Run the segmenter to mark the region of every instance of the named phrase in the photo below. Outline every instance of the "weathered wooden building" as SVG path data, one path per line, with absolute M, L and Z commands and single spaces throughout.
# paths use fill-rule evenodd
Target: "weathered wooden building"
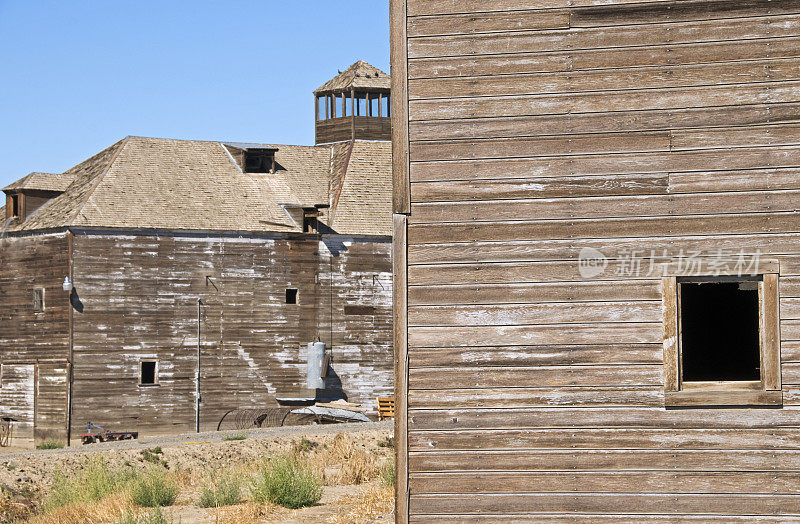
M 381 130 L 386 117 L 376 115 L 377 125 L 356 126 L 356 132 L 313 146 L 275 145 L 128 137 L 62 174 L 33 173 L 5 188 L 6 198 L 0 256 L 0 415 L 15 417 L 23 433 L 33 430 L 36 438 L 78 436 L 90 421 L 101 426 L 150 434 L 194 430 L 198 327 L 201 359 L 201 429 L 214 429 L 225 412 L 234 408 L 265 407 L 341 398 L 362 403 L 374 413 L 376 396 L 389 394 L 392 388 L 391 295 L 391 146 Z M 334 79 L 339 95 L 350 85 L 388 97 L 389 76 L 361 61 Z M 306 345 L 318 339 L 329 345 L 330 362 L 323 390 L 306 388 Z M 348 98 L 350 114 L 358 105 L 358 95 Z M 334 95 L 322 86 L 318 96 Z M 370 119 L 369 106 L 358 118 Z M 318 126 L 329 118 L 317 114 Z
M 711 1 L 627 0 L 392 0 L 395 278 L 399 521 L 472 522 L 707 522 L 798 521 L 800 508 L 800 3 L 792 0 Z

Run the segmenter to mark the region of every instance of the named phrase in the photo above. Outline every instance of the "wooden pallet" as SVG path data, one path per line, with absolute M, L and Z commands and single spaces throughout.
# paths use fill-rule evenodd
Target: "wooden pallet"
M 395 401 L 394 397 L 377 397 L 379 421 L 394 419 L 395 407 Z

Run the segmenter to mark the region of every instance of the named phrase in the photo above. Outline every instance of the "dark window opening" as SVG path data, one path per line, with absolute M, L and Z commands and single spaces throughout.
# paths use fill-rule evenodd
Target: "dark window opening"
M 290 289 L 286 289 L 286 294 L 285 298 L 286 304 L 297 304 L 298 302 L 298 289 L 288 288 Z
M 311 208 L 313 209 L 303 209 L 303 222 L 302 229 L 304 233 L 316 233 L 318 230 L 318 218 L 320 214 L 318 210 Z
M 43 287 L 38 289 L 34 289 L 33 294 L 33 306 L 34 312 L 38 313 L 43 312 L 45 308 L 44 297 L 44 291 Z
M 157 383 L 156 381 L 157 361 L 140 361 L 140 385 L 153 385 Z
M 19 217 L 20 215 L 19 195 L 10 195 L 11 217 Z
M 270 173 L 274 172 L 274 154 L 267 151 L 245 151 L 245 172 L 250 173 Z
M 760 381 L 759 301 L 757 281 L 747 281 L 717 282 L 680 282 L 680 322 L 682 377 L 684 381 Z

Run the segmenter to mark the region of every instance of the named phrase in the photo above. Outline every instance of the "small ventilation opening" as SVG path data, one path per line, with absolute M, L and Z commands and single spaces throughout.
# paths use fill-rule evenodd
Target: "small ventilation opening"
M 286 290 L 285 300 L 286 304 L 298 304 L 298 289 L 290 288 Z
M 152 385 L 156 384 L 156 369 L 157 363 L 154 361 L 141 361 L 140 364 L 140 385 Z
M 680 315 L 682 376 L 684 381 L 760 381 L 759 313 L 758 281 L 719 282 L 680 282 Z

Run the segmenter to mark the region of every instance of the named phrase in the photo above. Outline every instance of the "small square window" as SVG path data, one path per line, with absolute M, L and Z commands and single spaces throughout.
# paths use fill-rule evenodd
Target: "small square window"
M 289 288 L 286 289 L 285 300 L 286 304 L 298 304 L 298 289 Z
M 38 288 L 33 290 L 33 306 L 34 312 L 39 313 L 44 312 L 45 308 L 45 292 L 44 288 Z
M 140 370 L 139 385 L 154 385 L 158 384 L 158 364 L 156 360 L 144 360 L 140 362 Z
M 779 301 L 778 272 L 754 275 L 683 276 L 679 273 L 662 279 L 664 298 L 664 367 L 665 405 L 669 407 L 778 405 L 782 403 L 780 368 Z
M 697 282 L 678 280 L 680 296 L 680 335 L 682 382 L 711 381 L 760 381 L 759 310 L 758 281 L 719 281 Z

